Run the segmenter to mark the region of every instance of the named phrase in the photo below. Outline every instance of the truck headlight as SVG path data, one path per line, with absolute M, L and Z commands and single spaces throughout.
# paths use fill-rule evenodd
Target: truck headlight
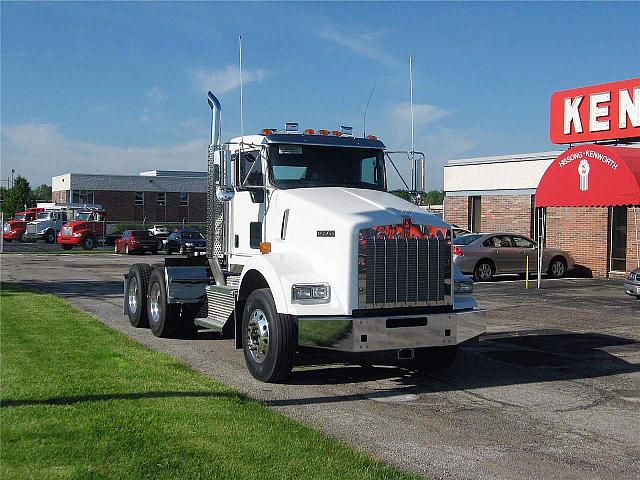
M 455 281 L 454 284 L 454 293 L 457 294 L 469 294 L 473 293 L 473 282 L 459 281 Z
M 316 284 L 302 285 L 298 284 L 292 286 L 292 301 L 300 303 L 326 303 L 330 301 L 330 286 L 327 284 Z
M 184 244 L 186 245 L 184 246 L 189 247 L 193 247 L 193 243 L 189 242 L 188 242 Z
M 10 225 L 8 224 L 4 224 L 3 227 L 3 231 L 6 232 L 10 231 Z

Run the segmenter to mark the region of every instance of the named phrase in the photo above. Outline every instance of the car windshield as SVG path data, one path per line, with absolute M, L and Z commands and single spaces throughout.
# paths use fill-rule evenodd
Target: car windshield
M 43 213 L 39 213 L 37 217 L 38 220 L 45 220 L 50 219 L 50 212 L 41 212 Z
M 269 146 L 269 161 L 271 181 L 276 186 L 283 189 L 325 186 L 339 186 L 380 190 L 385 190 L 385 173 L 384 154 L 382 150 L 376 149 L 341 147 L 285 144 Z
M 473 234 L 467 234 L 458 237 L 453 240 L 453 244 L 456 245 L 468 245 L 476 240 L 482 236 L 483 235 Z
M 142 231 L 133 231 L 132 234 L 133 237 L 138 238 L 144 239 L 147 238 L 153 238 L 153 236 L 150 231 L 144 230 Z
M 204 238 L 201 233 L 197 232 L 183 232 L 182 235 L 183 239 L 202 239 Z

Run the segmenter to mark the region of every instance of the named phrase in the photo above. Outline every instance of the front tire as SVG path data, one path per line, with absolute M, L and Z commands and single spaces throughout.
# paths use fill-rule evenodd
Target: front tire
M 132 265 L 129 270 L 126 301 L 127 311 L 131 325 L 137 328 L 143 328 L 149 326 L 147 311 L 146 307 L 148 287 L 152 268 L 146 264 L 137 263 Z
M 489 261 L 485 260 L 481 260 L 476 266 L 474 270 L 473 276 L 475 281 L 490 281 L 493 277 L 495 273 L 495 270 L 493 266 Z
M 91 250 L 95 248 L 95 239 L 96 238 L 91 235 L 89 235 L 84 238 L 82 245 L 83 250 Z
M 184 255 L 185 254 L 185 250 L 184 245 L 181 245 L 179 249 L 179 253 L 180 255 Z
M 295 352 L 297 345 L 297 331 L 295 323 L 291 317 L 287 315 L 278 314 L 271 292 L 268 288 L 256 290 L 250 294 L 245 305 L 242 321 L 242 341 L 245 360 L 250 373 L 255 378 L 264 382 L 279 382 L 286 378 L 292 370 Z
M 73 245 L 65 244 L 63 244 L 61 245 L 63 250 L 67 251 L 72 249 L 73 247 Z
M 55 231 L 51 230 L 49 230 L 45 233 L 44 238 L 45 242 L 49 244 L 51 244 L 55 242 Z
M 167 303 L 166 288 L 163 268 L 154 268 L 150 277 L 147 298 L 147 312 L 150 329 L 155 336 L 163 338 L 169 338 L 175 335 L 178 330 L 179 322 L 179 313 L 178 306 Z
M 548 274 L 551 278 L 558 279 L 564 277 L 567 271 L 567 265 L 565 260 L 560 257 L 556 257 L 550 262 L 548 269 Z
M 4 242 L 7 243 L 11 243 L 12 241 L 12 239 L 4 239 Z
M 414 350 L 414 358 L 409 361 L 409 367 L 423 373 L 432 373 L 441 371 L 449 367 L 454 361 L 458 352 L 458 345 L 451 345 L 449 346 L 422 348 Z

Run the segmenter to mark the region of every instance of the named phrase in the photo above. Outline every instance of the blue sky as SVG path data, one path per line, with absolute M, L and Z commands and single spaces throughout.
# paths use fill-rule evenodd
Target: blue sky
M 205 96 L 208 88 L 218 95 L 223 105 L 223 138 L 239 135 L 239 91 L 237 87 L 238 33 L 244 37 L 245 99 L 245 133 L 256 133 L 264 127 L 280 127 L 287 121 L 298 121 L 303 128 L 333 128 L 350 124 L 361 134 L 364 105 L 375 82 L 376 88 L 368 110 L 367 128 L 393 149 L 410 148 L 408 54 L 413 52 L 417 149 L 428 153 L 428 187 L 442 188 L 442 166 L 448 159 L 557 149 L 548 140 L 548 104 L 552 91 L 640 76 L 640 3 L 33 3 L 1 2 L 1 68 L 2 179 L 14 168 L 35 184 L 50 183 L 51 176 L 68 172 L 130 174 L 153 168 L 205 170 L 209 114 Z

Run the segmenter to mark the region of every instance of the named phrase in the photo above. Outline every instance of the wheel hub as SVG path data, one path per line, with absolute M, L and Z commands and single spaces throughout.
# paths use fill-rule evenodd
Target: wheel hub
M 161 313 L 160 300 L 160 289 L 158 284 L 154 283 L 149 294 L 149 311 L 151 318 L 151 320 L 155 323 L 159 322 Z
M 266 315 L 261 309 L 256 309 L 251 312 L 246 332 L 247 338 L 247 343 L 248 349 L 253 359 L 258 363 L 262 363 L 265 359 L 268 353 L 269 343 L 269 323 Z
M 129 311 L 133 314 L 137 313 L 138 303 L 137 297 L 138 291 L 138 284 L 137 280 L 134 275 L 129 281 L 128 288 L 128 305 Z

